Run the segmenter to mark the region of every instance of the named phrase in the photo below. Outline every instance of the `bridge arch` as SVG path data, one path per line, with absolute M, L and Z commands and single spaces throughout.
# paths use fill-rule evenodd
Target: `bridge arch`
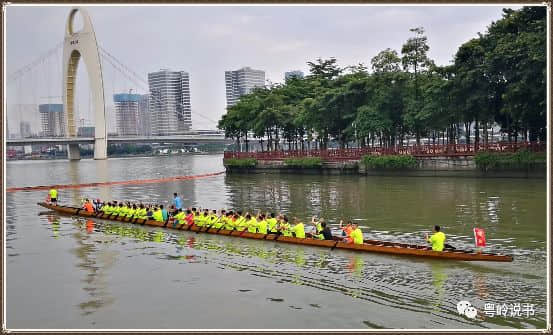
M 95 122 L 94 159 L 107 159 L 107 137 L 103 80 L 100 58 L 96 37 L 90 17 L 85 9 L 81 7 L 76 7 L 71 9 L 70 13 L 67 19 L 65 33 L 63 51 L 63 63 L 62 90 L 64 109 L 66 124 L 66 135 L 69 137 L 77 137 L 75 118 L 75 97 L 77 69 L 81 59 L 85 64 L 89 79 L 89 89 L 91 90 L 92 104 L 94 110 Z M 78 144 L 68 144 L 69 160 L 80 159 Z M 75 16 L 81 14 L 83 24 L 82 29 L 74 31 Z

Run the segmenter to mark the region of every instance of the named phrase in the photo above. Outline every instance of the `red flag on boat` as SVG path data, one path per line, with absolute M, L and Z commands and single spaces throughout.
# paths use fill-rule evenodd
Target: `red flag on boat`
M 485 247 L 486 243 L 485 233 L 484 229 L 478 228 L 474 228 L 474 232 L 475 240 L 476 247 Z

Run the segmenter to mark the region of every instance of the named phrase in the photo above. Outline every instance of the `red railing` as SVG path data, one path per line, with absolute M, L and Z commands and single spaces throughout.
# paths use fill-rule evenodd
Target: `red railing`
M 471 156 L 483 151 L 500 152 L 515 152 L 523 149 L 535 152 L 545 152 L 546 148 L 546 143 L 529 142 L 519 142 L 515 143 L 501 142 L 485 144 L 482 144 L 476 149 L 474 144 L 428 145 L 401 146 L 385 148 L 386 147 L 373 147 L 342 149 L 312 150 L 269 151 L 257 152 L 224 152 L 224 158 L 254 158 L 260 160 L 283 160 L 289 158 L 319 157 L 327 161 L 337 161 L 358 160 L 365 155 L 411 155 L 417 157 L 458 156 Z

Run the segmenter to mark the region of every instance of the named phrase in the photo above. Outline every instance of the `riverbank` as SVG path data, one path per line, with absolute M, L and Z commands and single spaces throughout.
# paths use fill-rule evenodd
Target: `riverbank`
M 339 175 L 343 174 L 373 176 L 399 176 L 422 177 L 461 177 L 484 178 L 520 178 L 545 179 L 547 170 L 546 163 L 535 164 L 528 167 L 513 167 L 497 166 L 484 169 L 476 165 L 474 156 L 438 156 L 434 157 L 418 157 L 414 158 L 416 162 L 413 167 L 405 168 L 376 168 L 367 166 L 362 160 L 334 161 L 321 161 L 319 165 L 305 166 L 291 166 L 284 160 L 254 160 L 244 161 L 242 166 L 238 163 L 225 160 L 224 163 L 227 173 L 265 173 L 308 174 Z

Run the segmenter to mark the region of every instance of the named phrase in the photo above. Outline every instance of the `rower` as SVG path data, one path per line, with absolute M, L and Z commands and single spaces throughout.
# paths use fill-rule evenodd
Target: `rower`
M 277 220 L 275 217 L 275 213 L 271 213 L 269 218 L 266 220 L 268 224 L 268 229 L 270 233 L 278 233 L 277 224 L 278 221 Z
M 223 223 L 222 218 L 224 218 L 224 213 L 223 215 L 224 209 L 221 213 L 221 216 L 218 216 L 215 210 L 212 210 L 210 215 L 209 218 L 210 227 L 214 228 L 219 229 L 222 227 Z
M 160 205 L 161 212 L 162 214 L 162 218 L 163 222 L 167 222 L 168 218 L 168 213 L 166 209 L 165 209 L 163 205 Z
M 226 217 L 226 212 L 223 208 L 220 212 L 222 214 L 219 216 L 217 216 L 216 213 L 212 213 L 215 215 L 216 219 L 216 220 L 213 224 L 213 228 L 220 229 L 226 224 L 227 216 Z
M 201 216 L 198 212 L 195 212 L 193 208 L 194 215 L 195 225 L 199 227 L 203 227 L 206 223 L 207 215 L 204 211 Z
M 295 224 L 293 228 L 291 230 L 296 238 L 305 238 L 305 231 L 303 222 L 299 221 L 295 216 L 294 219 Z
M 234 230 L 235 228 L 235 224 L 237 219 L 237 215 L 232 211 L 229 211 L 227 215 L 226 223 L 224 227 L 224 229 L 229 230 Z
M 130 206 L 128 211 L 127 212 L 126 217 L 129 218 L 133 218 L 133 217 L 136 212 L 136 204 L 134 204 Z
M 324 240 L 334 240 L 330 227 L 327 227 L 326 223 L 323 218 L 320 221 L 322 229 L 320 235 L 322 235 Z
M 55 188 L 51 188 L 49 191 L 49 195 L 50 203 L 56 205 L 57 205 L 57 202 L 58 192 Z
M 245 225 L 250 233 L 256 233 L 257 231 L 257 221 L 255 217 L 249 214 L 247 214 L 246 217 L 246 221 Z
M 445 234 L 439 230 L 441 230 L 441 229 L 439 225 L 435 225 L 434 228 L 434 233 L 430 238 L 427 233 L 425 236 L 427 241 L 427 242 L 431 243 L 433 252 L 434 251 L 443 251 L 446 238 Z
M 321 232 L 323 229 L 321 223 L 321 221 L 324 221 L 324 219 L 317 221 L 315 216 L 313 216 L 312 219 L 311 224 L 314 226 L 315 230 L 315 234 L 311 234 L 314 236 L 312 237 L 316 237 L 322 240 L 324 237 L 321 233 Z
M 257 226 L 257 232 L 261 234 L 267 234 L 267 230 L 268 226 L 267 221 L 264 214 L 260 214 L 259 216 L 259 220 Z
M 94 212 L 94 208 L 92 204 L 87 197 L 83 206 L 83 207 L 87 212 L 92 213 Z
M 292 235 L 292 233 L 290 229 L 290 224 L 288 223 L 288 219 L 286 216 L 282 216 L 282 219 L 279 224 L 279 229 L 281 232 L 283 236 L 291 237 Z
M 185 222 L 186 212 L 181 208 L 180 208 L 175 216 L 175 218 L 178 224 L 184 224 Z
M 95 200 L 93 200 L 94 207 L 96 212 L 99 212 L 103 206 L 103 204 L 100 200 L 99 198 Z
M 153 211 L 153 219 L 156 221 L 160 222 L 164 222 L 162 210 L 163 209 L 159 208 L 155 207 Z
M 185 218 L 186 224 L 190 226 L 195 224 L 195 221 L 194 216 L 191 210 L 189 208 L 186 213 L 186 217 Z
M 360 244 L 363 244 L 363 234 L 357 223 L 353 223 L 351 227 L 353 229 L 350 235 L 350 239 L 352 241 L 348 243 Z
M 236 221 L 235 222 L 235 229 L 239 231 L 244 231 L 247 227 L 247 218 L 249 214 L 250 213 L 246 213 L 246 217 L 245 217 L 241 215 L 243 213 L 240 211 L 238 211 L 238 217 Z
M 343 230 L 342 235 L 342 236 L 346 236 L 344 238 L 344 242 L 349 243 L 353 242 L 350 235 L 353 230 L 352 226 L 352 222 L 353 221 L 349 220 L 346 226 L 344 228 L 343 224 L 343 220 L 340 220 L 340 228 Z

